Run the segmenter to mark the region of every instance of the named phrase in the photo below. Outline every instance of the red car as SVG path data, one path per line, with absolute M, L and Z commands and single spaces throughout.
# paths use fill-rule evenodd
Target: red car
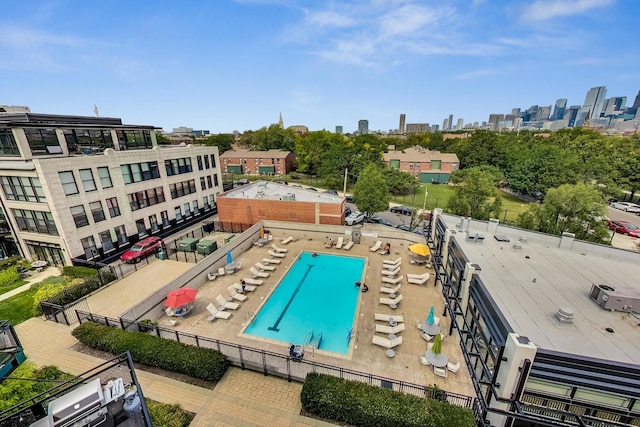
M 621 220 L 609 220 L 607 223 L 609 229 L 613 230 L 617 233 L 637 238 L 640 237 L 640 228 L 637 226 L 629 222 Z
M 131 248 L 121 255 L 121 260 L 126 263 L 137 263 L 142 259 L 156 252 L 160 245 L 160 238 L 155 236 L 151 236 L 153 237 L 148 237 L 134 244 Z

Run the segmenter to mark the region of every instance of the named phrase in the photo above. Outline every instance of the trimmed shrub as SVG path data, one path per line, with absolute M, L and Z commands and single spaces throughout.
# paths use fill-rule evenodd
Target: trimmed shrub
M 186 411 L 176 404 L 168 404 L 154 401 L 150 399 L 145 399 L 148 408 L 152 423 L 153 426 L 172 427 L 188 427 L 193 419 L 195 415 Z
M 16 266 L 11 266 L 0 272 L 0 286 L 8 286 L 12 285 L 21 279 L 20 274 L 19 274 Z
M 108 272 L 100 272 L 100 274 L 95 274 L 92 276 L 84 279 L 84 281 L 73 286 L 65 288 L 63 292 L 51 298 L 48 302 L 62 306 L 63 306 L 76 301 L 85 296 L 97 290 L 106 284 L 116 279 L 114 275 Z M 85 268 L 83 267 L 73 267 L 76 268 Z
M 323 418 L 347 423 L 354 426 L 407 427 L 472 427 L 476 425 L 474 416 L 471 410 L 435 400 L 417 397 L 388 389 L 372 386 L 356 381 L 350 381 L 327 375 L 311 373 L 306 378 L 301 394 L 301 401 L 303 409 Z
M 47 284 L 42 284 L 37 290 L 33 297 L 33 302 L 36 313 L 42 313 L 40 305 L 40 301 L 49 301 L 56 297 L 64 291 L 65 287 L 65 283 L 51 283 Z
M 14 266 L 21 266 L 26 268 L 30 268 L 30 266 L 23 257 L 18 256 L 14 256 L 3 260 L 0 260 L 0 271 L 6 270 L 8 268 Z
M 129 351 L 134 361 L 151 366 L 186 374 L 190 376 L 211 381 L 220 381 L 228 366 L 227 358 L 218 351 L 189 345 L 139 332 L 128 332 L 90 322 L 86 322 L 77 327 L 72 333 L 82 343 L 96 349 L 114 354 L 119 354 Z
M 74 278 L 85 278 L 95 276 L 98 272 L 98 270 L 92 268 L 79 266 L 64 266 L 63 269 L 63 275 L 67 277 Z

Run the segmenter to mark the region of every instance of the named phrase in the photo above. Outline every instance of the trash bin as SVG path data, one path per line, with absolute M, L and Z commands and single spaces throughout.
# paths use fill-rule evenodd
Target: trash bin
M 203 232 L 206 233 L 210 233 L 215 230 L 214 229 L 213 221 L 203 221 L 202 224 Z
M 202 240 L 198 242 L 197 247 L 197 251 L 199 254 L 208 255 L 212 253 L 217 250 L 217 242 L 212 240 Z
M 166 254 L 161 248 L 158 253 L 158 258 L 161 260 L 166 260 L 167 258 Z
M 182 240 L 181 240 L 178 246 L 179 250 L 187 252 L 195 252 L 199 239 L 195 238 L 186 238 Z

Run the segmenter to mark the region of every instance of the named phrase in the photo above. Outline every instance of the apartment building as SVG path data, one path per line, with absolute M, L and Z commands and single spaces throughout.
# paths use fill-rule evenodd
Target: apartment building
M 223 191 L 217 147 L 185 145 L 181 146 L 157 146 L 154 126 L 123 125 L 121 119 L 110 118 L 21 113 L 0 114 L 0 199 L 13 235 L 1 237 L 0 245 L 5 255 L 20 254 L 30 259 L 43 259 L 54 265 L 71 264 L 74 258 L 110 261 L 136 241 L 149 235 L 164 235 L 215 214 L 215 196 Z
M 230 175 L 234 174 L 241 175 L 283 175 L 287 174 L 293 170 L 295 162 L 295 153 L 288 151 L 277 150 L 257 151 L 246 150 L 230 150 L 223 153 L 220 157 L 222 169 L 223 173 Z
M 407 148 L 401 151 L 395 150 L 382 154 L 387 167 L 395 168 L 405 172 L 409 172 L 423 183 L 437 182 L 440 183 L 447 183 L 451 173 L 459 168 L 459 161 L 456 153 L 442 153 L 438 151 L 432 151 L 419 146 Z

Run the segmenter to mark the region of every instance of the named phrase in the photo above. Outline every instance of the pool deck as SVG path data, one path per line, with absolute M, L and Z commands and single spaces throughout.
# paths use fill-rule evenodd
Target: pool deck
M 369 293 L 360 293 L 354 329 L 354 339 L 348 356 L 318 350 L 311 354 L 307 351 L 305 359 L 422 385 L 436 384 L 444 390 L 469 396 L 475 395 L 462 355 L 457 336 L 446 337 L 443 343 L 443 353 L 453 362 L 461 361 L 461 369 L 456 373 L 449 373 L 447 378 L 435 376 L 431 367 L 421 365 L 418 356 L 425 353 L 428 344 L 420 336 L 417 323 L 425 320 L 431 305 L 435 306 L 435 314 L 440 317 L 440 326 L 443 333 L 448 333 L 450 324 L 448 317 L 443 317 L 444 300 L 439 286 L 434 286 L 433 270 L 426 286 L 407 284 L 406 273 L 420 274 L 429 271 L 423 266 L 412 265 L 406 247 L 391 243 L 397 250 L 386 256 L 370 251 L 368 246 L 355 244 L 349 251 L 325 248 L 322 240 L 298 240 L 283 246 L 279 240 L 274 240 L 279 247 L 288 249 L 286 256 L 276 268 L 254 292 L 247 292 L 248 299 L 240 304 L 240 309 L 230 311 L 234 314 L 227 320 L 218 319 L 212 322 L 207 321 L 209 314 L 205 308 L 218 294 L 228 297 L 227 287 L 251 275 L 249 268 L 269 256 L 270 244 L 262 248 L 252 247 L 233 261 L 241 264 L 241 269 L 234 274 L 219 277 L 214 281 L 208 281 L 200 287 L 192 314 L 172 327 L 177 330 L 283 354 L 288 354 L 288 344 L 241 334 L 255 312 L 257 312 L 301 252 L 308 251 L 366 258 L 364 281 L 369 287 Z M 395 348 L 395 357 L 389 359 L 384 348 L 371 344 L 375 330 L 374 313 L 403 315 L 406 329 L 398 335 L 402 337 L 402 344 Z M 395 311 L 379 302 L 379 298 L 389 296 L 380 292 L 382 260 L 402 258 L 400 274 L 404 275 L 400 292 L 404 297 Z M 171 319 L 164 317 L 159 322 L 164 326 L 164 322 Z M 326 315 L 331 316 L 330 307 Z

